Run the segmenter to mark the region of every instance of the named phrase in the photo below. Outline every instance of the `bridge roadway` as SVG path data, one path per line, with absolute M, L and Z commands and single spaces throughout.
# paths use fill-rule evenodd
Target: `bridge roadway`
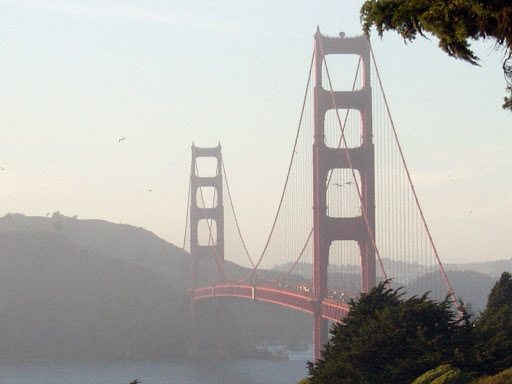
M 316 300 L 313 296 L 304 292 L 303 294 L 273 287 L 252 285 L 242 285 L 220 284 L 222 285 L 208 286 L 197 288 L 191 293 L 192 299 L 197 300 L 219 297 L 237 297 L 272 303 L 313 314 L 315 306 L 321 305 L 321 314 L 323 318 L 337 322 L 348 314 L 349 308 L 347 303 L 329 299 L 323 299 L 321 302 Z

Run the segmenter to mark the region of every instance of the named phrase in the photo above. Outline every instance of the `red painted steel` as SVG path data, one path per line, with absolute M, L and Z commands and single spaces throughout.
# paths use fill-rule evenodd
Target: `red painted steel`
M 190 295 L 193 300 L 200 300 L 218 297 L 236 297 L 265 302 L 287 307 L 307 313 L 313 314 L 316 309 L 316 298 L 312 295 L 299 293 L 276 288 L 261 286 L 241 285 L 221 284 L 221 285 L 202 287 L 190 291 Z M 320 311 L 324 319 L 337 322 L 348 314 L 349 307 L 347 303 L 328 299 L 323 299 L 320 305 Z
M 224 283 L 224 271 L 223 267 L 224 257 L 224 222 L 222 166 L 221 149 L 220 143 L 217 147 L 209 148 L 202 148 L 192 145 L 192 159 L 190 177 L 190 250 L 191 271 L 190 282 L 190 292 L 193 292 L 197 287 L 199 262 L 205 258 L 211 258 L 216 261 L 217 267 L 217 283 Z M 200 245 L 198 235 L 198 224 L 200 220 L 214 220 L 216 223 L 216 230 L 217 236 L 212 245 Z M 197 201 L 197 192 L 202 187 L 211 187 L 215 188 L 217 199 L 217 206 L 207 208 L 198 206 Z M 197 159 L 201 157 L 208 157 L 215 158 L 217 161 L 216 176 L 201 177 L 197 171 Z M 195 301 L 191 297 L 190 304 L 191 338 L 191 345 L 192 349 L 196 349 L 199 345 L 196 314 Z M 219 334 L 219 347 L 222 348 L 224 343 L 222 333 Z M 218 314 L 222 317 L 222 311 L 219 307 Z M 219 323 L 219 332 L 224 328 Z
M 314 132 L 313 157 L 313 194 L 314 228 L 313 299 L 317 304 L 313 309 L 314 323 L 314 338 L 315 360 L 321 358 L 321 349 L 328 339 L 328 326 L 323 311 L 325 307 L 324 300 L 327 295 L 327 270 L 329 263 L 329 252 L 332 242 L 338 240 L 342 241 L 349 240 L 357 241 L 360 250 L 362 270 L 361 283 L 361 292 L 368 292 L 376 283 L 374 238 L 375 228 L 375 192 L 374 169 L 374 148 L 372 140 L 372 107 L 370 77 L 370 50 L 369 41 L 363 36 L 351 38 L 336 38 L 324 36 L 317 30 L 315 37 Z M 361 215 L 357 217 L 344 217 L 336 218 L 328 216 L 326 203 L 328 175 L 330 170 L 337 169 L 353 169 L 359 173 L 361 182 Z M 351 54 L 360 56 L 363 67 L 363 87 L 357 91 L 337 91 L 324 89 L 322 83 L 322 69 L 326 54 Z M 331 109 L 354 109 L 360 111 L 362 123 L 362 142 L 358 148 L 328 148 L 325 142 L 325 115 Z

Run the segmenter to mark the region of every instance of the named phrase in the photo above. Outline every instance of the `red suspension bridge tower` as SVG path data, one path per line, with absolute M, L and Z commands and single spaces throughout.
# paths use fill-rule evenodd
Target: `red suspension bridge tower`
M 201 260 L 210 259 L 215 261 L 217 273 L 216 284 L 222 284 L 224 280 L 224 271 L 222 263 L 224 262 L 224 221 L 222 163 L 221 147 L 219 143 L 218 147 L 208 148 L 202 148 L 192 145 L 192 159 L 190 177 L 190 255 L 191 265 L 190 290 L 192 294 L 198 286 L 199 264 Z M 216 174 L 212 176 L 199 176 L 197 162 L 198 158 L 216 158 Z M 197 350 L 199 343 L 195 300 L 190 299 L 190 314 L 192 338 L 192 351 Z M 207 207 L 203 195 L 199 195 L 203 206 L 198 205 L 198 195 L 203 187 L 214 188 L 215 203 L 211 207 Z M 199 242 L 199 224 L 203 220 L 209 229 L 209 237 L 205 244 Z M 222 321 L 218 320 L 219 331 L 218 338 L 219 349 L 223 349 L 223 342 Z M 218 314 L 221 314 L 220 301 L 217 299 Z M 216 231 L 210 230 L 215 223 Z M 212 238 L 216 232 L 216 239 Z
M 315 360 L 320 358 L 319 352 L 328 339 L 328 321 L 322 316 L 321 303 L 327 296 L 327 288 L 329 257 L 330 248 L 333 241 L 356 241 L 360 251 L 362 272 L 361 291 L 368 292 L 376 283 L 375 244 L 374 238 L 375 228 L 375 186 L 374 163 L 374 146 L 372 140 L 372 94 L 370 82 L 370 43 L 364 36 L 349 38 L 336 38 L 323 36 L 318 29 L 315 35 L 314 63 L 315 67 L 314 100 L 313 186 L 314 247 L 313 270 L 313 293 L 316 303 L 314 314 L 314 330 Z M 328 215 L 327 204 L 327 192 L 329 173 L 336 169 L 350 169 L 359 173 L 360 181 L 361 215 L 354 217 L 332 217 Z M 327 55 L 337 55 L 359 55 L 363 68 L 363 84 L 361 89 L 354 91 L 336 91 L 324 88 L 322 84 L 322 68 Z M 331 148 L 325 144 L 325 124 L 326 112 L 336 110 L 351 109 L 359 111 L 361 118 L 361 145 L 353 148 Z

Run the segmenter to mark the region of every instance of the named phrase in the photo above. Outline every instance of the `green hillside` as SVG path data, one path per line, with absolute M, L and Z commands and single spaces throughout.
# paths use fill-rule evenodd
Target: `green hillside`
M 146 269 L 136 265 L 100 255 L 80 247 L 60 234 L 46 232 L 2 232 L 0 236 L 0 282 L 2 317 L 0 324 L 0 358 L 34 358 L 67 360 L 84 359 L 154 358 L 182 354 L 186 339 L 187 331 L 185 327 L 183 293 L 161 277 Z

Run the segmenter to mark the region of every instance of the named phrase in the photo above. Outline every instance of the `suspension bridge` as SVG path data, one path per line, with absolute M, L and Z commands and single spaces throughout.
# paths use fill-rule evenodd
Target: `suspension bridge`
M 199 301 L 215 299 L 221 314 L 222 297 L 236 297 L 275 304 L 312 314 L 315 360 L 321 357 L 322 346 L 327 342 L 329 321 L 339 322 L 348 312 L 350 300 L 362 292 L 367 292 L 381 280 L 395 286 L 405 286 L 408 294 L 430 293 L 433 298 L 440 299 L 453 294 L 420 206 L 394 126 L 370 42 L 365 37 L 325 36 L 317 29 L 314 39 L 314 47 L 294 144 L 290 151 L 290 161 L 277 211 L 268 237 L 260 253 L 254 254 L 249 251 L 237 215 L 220 146 L 209 148 L 192 147 L 188 211 L 183 248 L 189 248 L 191 264 L 190 287 L 191 348 L 198 348 L 201 343 L 197 330 L 197 306 Z M 247 257 L 251 269 L 233 269 L 228 260 L 240 260 L 241 256 Z M 335 78 L 341 67 L 343 79 Z

